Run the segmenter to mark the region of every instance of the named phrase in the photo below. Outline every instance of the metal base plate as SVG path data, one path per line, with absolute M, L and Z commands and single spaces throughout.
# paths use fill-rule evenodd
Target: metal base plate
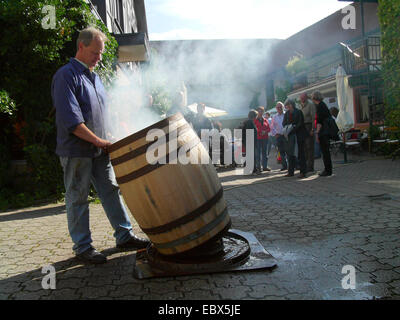
M 170 259 L 164 261 L 161 259 L 157 264 L 151 256 L 149 262 L 149 254 L 146 250 L 138 251 L 135 256 L 135 263 L 133 271 L 133 276 L 138 279 L 143 279 L 159 277 L 165 277 L 212 273 L 241 271 L 250 270 L 274 268 L 277 264 L 275 258 L 265 250 L 253 234 L 234 229 L 230 229 L 227 236 L 223 240 L 231 243 L 237 241 L 237 249 L 233 246 L 226 254 L 224 258 L 219 262 L 212 259 L 203 263 L 187 263 L 180 260 L 174 261 Z M 244 257 L 241 259 L 235 259 L 235 257 Z M 251 252 L 246 254 L 246 250 Z

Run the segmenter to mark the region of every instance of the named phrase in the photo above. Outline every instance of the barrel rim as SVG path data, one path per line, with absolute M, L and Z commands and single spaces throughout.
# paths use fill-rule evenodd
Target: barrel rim
M 165 127 L 165 126 L 169 124 L 170 121 L 178 121 L 184 118 L 182 114 L 182 113 L 179 112 L 169 117 L 155 123 L 137 132 L 118 141 L 109 146 L 108 149 L 109 152 L 113 152 L 142 138 L 146 136 L 148 131 L 152 129 L 160 128 L 160 129 Z
M 151 141 L 144 145 L 128 152 L 118 157 L 111 159 L 111 162 L 113 166 L 115 166 L 121 164 L 125 162 L 133 159 L 142 155 L 147 152 L 147 150 L 151 145 L 157 141 L 157 139 L 153 140 L 155 141 Z M 165 136 L 166 140 L 166 144 L 168 144 L 170 140 L 170 136 L 172 136 L 175 132 L 177 135 L 181 135 L 187 133 L 191 128 L 192 127 L 188 124 L 190 123 L 185 123 L 185 124 L 179 127 L 175 130 L 171 132 L 168 132 Z
M 183 147 L 187 147 L 189 149 L 185 152 L 189 152 L 193 149 L 197 147 L 201 142 L 200 138 L 196 136 L 196 137 L 186 144 L 182 146 L 177 149 L 173 150 L 164 157 L 160 159 L 154 164 L 148 164 L 138 169 L 123 176 L 116 176 L 116 180 L 119 185 L 127 183 L 139 178 L 165 165 L 167 166 L 172 165 L 169 161 L 173 161 L 177 158 L 180 151 Z

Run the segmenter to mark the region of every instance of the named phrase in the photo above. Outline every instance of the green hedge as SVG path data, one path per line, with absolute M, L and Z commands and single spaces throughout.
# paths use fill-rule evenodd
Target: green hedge
M 0 149 L 2 165 L 0 167 L 0 210 L 31 203 L 37 200 L 49 197 L 62 197 L 63 188 L 62 171 L 58 158 L 55 154 L 56 138 L 55 114 L 51 99 L 51 80 L 56 71 L 76 54 L 76 41 L 79 31 L 90 25 L 98 27 L 107 35 L 110 41 L 106 42 L 103 59 L 96 70 L 107 85 L 115 74 L 114 67 L 116 62 L 117 42 L 109 33 L 104 24 L 95 18 L 86 2 L 81 0 L 50 0 L 46 1 L 28 0 L 19 1 L 0 1 L 0 88 L 1 108 Z M 24 121 L 25 125 L 22 130 L 25 145 L 24 153 L 29 166 L 22 183 L 15 183 L 15 179 L 9 179 L 9 173 L 12 145 L 12 127 L 18 121 Z M 56 25 L 54 29 L 44 29 L 41 24 L 46 15 L 42 11 L 43 5 L 51 5 L 55 7 Z M 15 117 L 8 117 L 11 113 Z
M 386 112 L 385 117 L 386 126 L 395 126 L 400 127 L 400 52 L 399 48 L 400 38 L 400 0 L 379 0 L 378 13 L 380 24 L 382 37 L 381 41 L 383 53 L 383 67 L 382 72 L 384 81 L 385 99 Z

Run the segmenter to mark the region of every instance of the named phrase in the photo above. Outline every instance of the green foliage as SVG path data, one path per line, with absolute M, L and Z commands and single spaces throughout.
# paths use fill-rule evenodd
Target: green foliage
M 16 109 L 16 106 L 14 101 L 10 98 L 8 93 L 4 90 L 0 90 L 0 113 L 7 114 L 7 115 L 12 116 L 14 113 Z
M 379 0 L 378 13 L 382 35 L 381 40 L 383 55 L 383 59 L 382 72 L 384 81 L 386 114 L 386 125 L 400 127 L 400 62 L 400 45 L 400 2 L 397 0 Z
M 292 87 L 290 82 L 286 80 L 282 87 L 276 87 L 275 90 L 276 99 L 275 104 L 279 101 L 281 101 L 283 104 L 287 98 L 288 94 L 288 93 L 292 91 Z
M 378 155 L 382 155 L 388 158 L 391 158 L 394 152 L 399 149 L 399 148 L 398 144 L 390 143 L 384 143 L 376 149 L 375 153 Z
M 400 128 L 400 105 L 396 105 L 398 106 L 391 106 L 387 112 L 386 110 L 386 116 L 385 121 L 387 126 L 390 126 Z
M 9 162 L 10 156 L 10 139 L 2 139 L 1 137 L 9 136 L 12 125 L 12 119 L 5 122 L 3 114 L 12 114 L 26 123 L 22 133 L 25 138 L 25 155 L 30 171 L 26 178 L 27 184 L 32 186 L 31 190 L 22 192 L 14 186 L 1 184 L 3 195 L 5 187 L 12 194 L 28 199 L 32 198 L 39 199 L 54 194 L 58 196 L 62 194 L 63 186 L 62 171 L 58 158 L 55 154 L 56 137 L 55 114 L 51 98 L 51 82 L 53 76 L 58 69 L 69 61 L 76 54 L 76 40 L 80 31 L 88 26 L 95 26 L 104 32 L 110 40 L 106 42 L 102 61 L 95 69 L 107 86 L 115 75 L 114 66 L 116 61 L 117 43 L 102 22 L 97 20 L 91 12 L 87 3 L 82 0 L 48 0 L 44 1 L 28 0 L 20 1 L 0 1 L 0 99 L 0 118 L 1 122 L 0 133 L 1 142 L 4 147 Z M 55 7 L 56 25 L 54 29 L 43 29 L 42 22 L 48 12 L 42 12 L 43 5 L 51 5 Z M 4 173 L 5 169 L 0 169 L 0 174 Z M 1 174 L 0 181 L 5 181 Z M 8 162 L 4 167 L 10 167 Z
M 294 75 L 299 73 L 307 69 L 308 65 L 304 57 L 300 56 L 295 56 L 290 59 L 289 60 L 285 68 L 290 74 Z
M 370 140 L 375 140 L 380 138 L 381 134 L 381 132 L 378 126 L 374 125 L 373 125 L 368 128 L 368 136 L 372 139 Z
M 172 107 L 173 93 L 169 92 L 166 88 L 171 87 L 168 79 L 164 73 L 159 71 L 162 70 L 162 62 L 157 51 L 150 47 L 151 56 L 151 60 L 144 66 L 143 71 L 144 86 L 145 86 L 147 91 L 152 95 L 153 99 L 153 108 L 156 113 L 160 115 L 166 114 L 168 110 Z
M 48 197 L 54 194 L 60 195 L 64 189 L 62 184 L 63 178 L 63 174 L 61 170 L 59 170 L 60 165 L 58 157 L 54 157 L 54 152 L 50 151 L 47 146 L 39 144 L 33 144 L 24 148 L 29 168 L 34 168 L 30 183 L 34 186 L 33 192 L 35 198 L 39 199 Z
M 161 115 L 166 114 L 172 105 L 172 100 L 170 95 L 165 89 L 165 87 L 155 87 L 151 88 L 150 93 L 152 95 L 153 99 L 153 105 L 152 107 L 157 114 Z

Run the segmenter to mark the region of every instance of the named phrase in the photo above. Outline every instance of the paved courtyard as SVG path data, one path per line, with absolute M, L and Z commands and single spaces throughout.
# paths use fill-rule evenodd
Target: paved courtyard
M 377 158 L 360 157 L 361 161 L 344 165 L 334 163 L 334 176 L 322 178 L 315 174 L 305 179 L 284 178 L 275 161 L 269 163 L 273 170 L 260 176 L 240 176 L 233 170 L 223 170 L 219 172 L 224 189 L 224 194 L 235 229 L 253 233 L 267 251 L 277 259 L 278 266 L 272 270 L 233 272 L 138 280 L 132 276 L 135 251 L 121 252 L 116 249 L 112 229 L 100 205 L 91 203 L 91 227 L 94 246 L 108 256 L 108 262 L 103 265 L 84 265 L 75 259 L 71 249 L 72 245 L 67 228 L 65 207 L 63 203 L 0 213 L 0 299 L 141 299 L 146 300 L 161 299 L 186 300 L 259 299 L 400 299 L 400 160 L 393 161 Z M 56 271 L 56 289 L 42 289 L 42 268 L 47 265 L 53 265 Z M 355 288 L 346 289 L 342 288 L 342 280 L 349 272 L 342 273 L 342 268 L 349 265 L 355 268 Z M 316 168 L 321 170 L 322 162 L 319 158 L 316 162 Z M 135 223 L 134 230 L 140 235 L 145 236 Z

